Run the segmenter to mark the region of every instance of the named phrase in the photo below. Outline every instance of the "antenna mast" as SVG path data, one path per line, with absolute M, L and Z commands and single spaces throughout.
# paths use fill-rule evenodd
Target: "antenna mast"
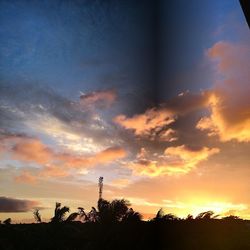
M 99 177 L 99 200 L 102 199 L 102 195 L 103 185 L 103 177 L 101 177 L 103 176 Z

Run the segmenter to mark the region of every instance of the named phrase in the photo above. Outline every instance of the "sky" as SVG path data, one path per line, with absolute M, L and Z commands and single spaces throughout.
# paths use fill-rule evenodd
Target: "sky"
M 150 218 L 162 207 L 166 213 L 173 213 L 181 217 L 210 210 L 222 216 L 233 215 L 250 218 L 250 157 L 250 102 L 248 94 L 250 90 L 250 32 L 239 4 L 237 0 L 205 1 L 191 0 L 159 1 L 141 0 L 134 1 L 102 0 L 8 1 L 0 0 L 0 202 L 0 221 L 10 216 L 15 222 L 33 221 L 32 209 L 39 208 L 43 219 L 48 220 L 53 216 L 55 201 L 70 207 L 72 212 L 80 206 L 87 211 L 96 205 L 98 197 L 98 177 L 104 176 L 103 198 L 110 200 L 117 198 L 127 198 L 131 203 L 133 208 L 143 214 L 145 218 Z

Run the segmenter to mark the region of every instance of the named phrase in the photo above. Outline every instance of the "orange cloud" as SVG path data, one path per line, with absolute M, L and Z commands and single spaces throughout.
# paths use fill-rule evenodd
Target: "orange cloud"
M 25 171 L 19 176 L 15 177 L 16 182 L 22 182 L 35 183 L 37 177 L 63 177 L 69 175 L 69 170 L 74 169 L 86 169 L 90 167 L 94 166 L 98 164 L 106 164 L 126 156 L 126 151 L 122 148 L 118 147 L 114 147 L 108 148 L 93 155 L 87 155 L 80 156 L 67 153 L 61 153 L 57 152 L 46 146 L 39 140 L 34 138 L 24 137 L 17 137 L 16 141 L 14 137 L 10 137 L 10 142 L 6 136 L 4 143 L 1 144 L 6 152 L 8 152 L 14 159 L 26 162 L 30 162 L 38 164 L 42 166 L 42 168 L 37 174 L 37 176 L 33 176 L 30 172 Z M 9 142 L 11 145 L 8 145 Z
M 38 174 L 39 177 L 65 177 L 69 175 L 69 172 L 68 172 L 61 167 L 60 166 L 56 166 L 48 165 L 49 166 L 44 166 L 43 168 Z
M 154 161 L 143 158 L 139 159 L 136 161 L 131 163 L 129 166 L 133 171 L 137 175 L 143 175 L 151 177 L 163 176 L 166 175 L 176 175 L 185 174 L 196 168 L 199 163 L 205 160 L 209 157 L 219 152 L 219 148 L 209 148 L 205 147 L 197 149 L 192 149 L 184 145 L 179 146 L 167 148 L 164 153 L 164 160 L 156 160 Z
M 20 175 L 15 177 L 14 179 L 17 183 L 21 183 L 36 184 L 37 182 L 37 177 L 32 175 L 32 174 L 27 171 L 23 171 Z
M 249 82 L 250 76 L 250 46 L 240 45 L 223 42 L 219 42 L 212 47 L 208 52 L 209 59 L 215 60 L 216 64 L 216 76 L 218 79 L 213 90 L 211 92 L 208 105 L 211 111 L 210 116 L 204 117 L 198 122 L 197 127 L 198 129 L 208 131 L 208 135 L 218 135 L 221 141 L 228 141 L 234 139 L 241 142 L 241 141 L 250 142 L 250 98 L 249 100 L 250 86 Z
M 73 168 L 79 168 L 99 164 L 104 164 L 126 156 L 126 151 L 119 147 L 113 147 L 109 148 L 90 156 L 80 156 L 64 153 L 59 153 L 45 146 L 42 142 L 37 139 L 32 139 L 28 138 L 16 144 L 12 149 L 12 154 L 15 158 L 23 161 L 27 161 L 36 163 L 41 164 L 50 164 L 52 163 Z
M 125 129 L 130 130 L 138 137 L 145 137 L 151 140 L 157 139 L 161 141 L 166 141 L 170 142 L 178 139 L 176 131 L 170 127 L 178 118 L 178 116 L 182 116 L 199 109 L 206 107 L 208 104 L 210 93 L 207 91 L 202 92 L 197 94 L 193 94 L 188 91 L 186 91 L 160 105 L 160 107 L 155 107 L 147 110 L 141 114 L 137 114 L 131 117 L 128 117 L 122 114 L 115 117 L 113 121 Z
M 117 147 L 111 147 L 95 154 L 96 155 L 88 156 L 76 156 L 69 154 L 56 154 L 56 160 L 63 162 L 67 167 L 77 168 L 81 168 L 85 166 L 91 166 L 99 164 L 105 164 L 121 158 L 124 158 L 126 156 L 126 152 L 123 148 Z
M 184 145 L 179 146 L 175 147 L 170 147 L 165 150 L 164 154 L 171 159 L 171 162 L 175 165 L 179 165 L 184 164 L 186 168 L 191 169 L 197 165 L 200 162 L 207 159 L 210 156 L 214 154 L 219 152 L 219 148 L 212 148 L 204 147 L 196 149 L 191 148 Z
M 53 160 L 55 154 L 52 150 L 48 148 L 42 143 L 39 140 L 31 138 L 26 138 L 19 142 L 18 142 L 13 146 L 12 151 L 12 155 L 17 159 L 23 161 L 30 161 L 35 162 L 39 164 L 45 164 Z
M 133 117 L 129 118 L 124 115 L 120 115 L 114 118 L 114 122 L 126 129 L 129 129 L 134 131 L 135 135 L 142 136 L 147 136 L 154 137 L 157 133 L 161 131 L 162 128 L 174 122 L 174 116 L 171 112 L 166 109 L 161 108 L 163 109 L 151 108 L 153 109 L 149 109 L 143 114 L 134 115 Z
M 90 160 L 93 161 L 94 164 L 98 164 L 104 162 L 111 162 L 117 159 L 123 158 L 125 157 L 127 153 L 126 152 L 123 148 L 117 147 L 111 147 L 107 149 L 102 151 L 94 156 L 95 157 L 91 157 Z

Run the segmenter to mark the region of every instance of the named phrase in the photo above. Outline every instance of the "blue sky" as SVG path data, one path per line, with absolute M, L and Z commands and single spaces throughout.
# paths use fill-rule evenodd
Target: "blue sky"
M 177 79 L 178 75 L 197 70 L 208 75 L 207 68 L 203 69 L 201 63 L 203 59 L 205 49 L 210 47 L 216 40 L 227 39 L 233 40 L 237 39 L 232 29 L 223 26 L 230 19 L 243 23 L 244 21 L 238 1 L 186 1 L 159 2 L 158 6 L 150 1 L 48 1 L 1 1 L 1 60 L 0 69 L 2 81 L 19 85 L 23 82 L 53 87 L 63 95 L 72 98 L 77 98 L 81 90 L 87 92 L 96 89 L 117 87 L 122 93 L 141 92 L 137 98 L 142 99 L 141 95 L 146 96 L 146 101 L 150 103 L 151 99 L 158 98 L 152 96 L 152 89 L 156 88 L 154 95 L 162 95 L 161 89 L 166 87 L 168 97 L 186 88 L 194 90 L 210 86 L 209 80 L 201 82 L 199 76 L 188 78 L 186 83 Z M 153 12 L 156 8 L 160 9 L 161 17 L 156 19 Z M 156 76 L 155 67 L 160 77 Z

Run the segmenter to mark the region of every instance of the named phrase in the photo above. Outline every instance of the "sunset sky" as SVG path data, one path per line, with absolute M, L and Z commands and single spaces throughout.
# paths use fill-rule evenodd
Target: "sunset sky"
M 250 33 L 238 0 L 178 0 L 172 1 L 128 0 L 124 1 L 112 0 L 59 0 L 30 1 L 26 0 L 0 0 L 0 220 L 10 217 L 15 221 L 28 221 L 33 218 L 32 209 L 39 208 L 43 219 L 51 219 L 56 201 L 70 207 L 72 212 L 80 206 L 88 210 L 95 206 L 98 198 L 98 177 L 104 176 L 103 198 L 110 200 L 116 198 L 126 198 L 132 203 L 132 207 L 148 217 L 153 216 L 162 207 L 165 212 L 184 217 L 190 213 L 195 215 L 203 211 L 212 210 L 223 216 L 231 214 L 250 219 Z

